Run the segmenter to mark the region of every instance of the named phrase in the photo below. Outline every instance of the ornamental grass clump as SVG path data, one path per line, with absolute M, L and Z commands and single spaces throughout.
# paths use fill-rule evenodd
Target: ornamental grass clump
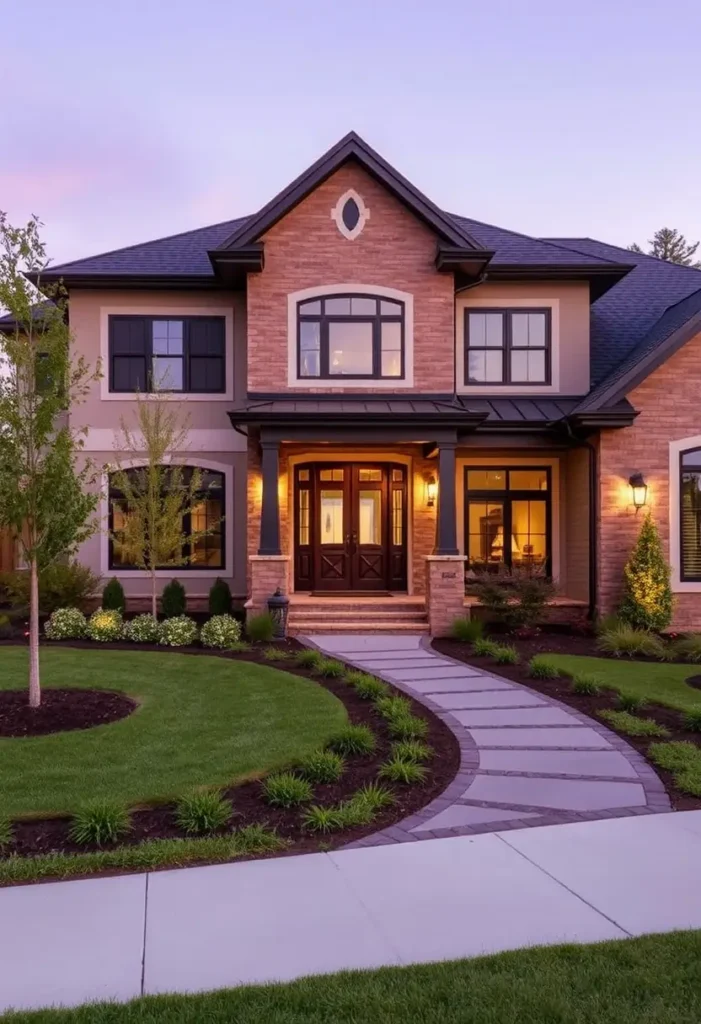
M 636 656 L 664 660 L 666 649 L 662 641 L 654 634 L 621 622 L 600 633 L 597 640 L 597 648 L 604 653 L 618 657 L 626 656 L 632 658 Z
M 670 735 L 669 730 L 651 719 L 640 718 L 626 711 L 607 710 L 598 711 L 599 716 L 616 730 L 635 737 L 649 737 L 664 738 Z
M 378 699 L 387 697 L 390 692 L 389 686 L 381 680 L 375 677 L 361 673 L 348 673 L 345 678 L 348 683 L 350 675 L 354 676 L 351 684 L 357 696 L 364 700 L 370 700 L 377 701 Z
M 100 642 L 112 642 L 120 640 L 123 635 L 123 621 L 121 613 L 116 610 L 97 609 L 90 617 L 87 624 L 86 632 L 89 639 Z
M 559 677 L 559 670 L 556 664 L 546 655 L 537 655 L 531 658 L 528 667 L 528 672 L 529 676 L 535 679 L 546 680 L 551 680 Z
M 626 691 L 622 691 L 618 694 L 617 701 L 617 705 L 618 709 L 633 714 L 641 710 L 646 706 L 646 702 L 645 698 L 635 693 Z
M 268 803 L 274 806 L 285 808 L 289 808 L 309 801 L 312 796 L 312 788 L 308 781 L 290 772 L 281 772 L 268 776 L 263 783 L 263 794 Z
M 701 634 L 697 633 L 691 633 L 681 637 L 670 646 L 670 660 L 674 659 L 687 662 L 696 663 L 701 662 Z
M 670 584 L 670 568 L 665 559 L 659 534 L 649 510 L 644 518 L 638 538 L 624 570 L 624 594 L 619 613 L 624 620 L 635 628 L 659 632 L 670 626 L 673 610 L 673 597 Z
M 337 806 L 326 807 L 318 805 L 313 805 L 305 811 L 302 820 L 302 825 L 308 831 L 322 834 L 326 834 L 343 829 L 345 825 L 343 815 Z
M 426 720 L 413 715 L 398 715 L 388 720 L 388 728 L 391 736 L 397 740 L 420 739 L 425 737 L 428 731 L 428 724 Z
M 2 851 L 11 844 L 14 836 L 14 831 L 10 820 L 4 817 L 0 817 L 0 851 Z
M 74 815 L 72 824 L 69 830 L 69 838 L 77 844 L 101 846 L 106 843 L 115 843 L 132 829 L 130 815 L 125 806 L 118 802 L 105 799 L 92 801 L 86 804 Z
M 701 796 L 701 749 L 693 743 L 685 741 L 651 744 L 648 750 L 648 756 L 656 765 L 673 773 L 675 785 L 682 791 L 694 796 Z
M 477 638 L 472 642 L 473 655 L 480 657 L 493 657 L 495 649 L 500 646 L 493 641 L 486 638 Z
M 354 725 L 350 724 L 336 734 L 328 743 L 328 748 L 343 756 L 369 755 L 375 750 L 376 740 L 372 731 L 366 725 Z
M 85 637 L 87 632 L 87 621 L 84 615 L 78 608 L 60 608 L 52 612 L 44 627 L 46 637 L 51 640 L 59 640 L 80 639 Z
M 313 668 L 314 673 L 324 678 L 333 679 L 341 679 L 345 676 L 346 668 L 344 664 L 334 659 L 328 658 L 322 658 Z
M 687 731 L 696 732 L 701 732 L 701 705 L 698 705 L 686 711 L 683 717 L 683 726 Z
M 280 662 L 289 660 L 289 654 L 283 649 L 272 646 L 264 647 L 261 653 L 262 657 L 269 662 Z
M 314 670 L 323 659 L 323 655 L 317 650 L 313 649 L 305 649 L 295 654 L 295 663 L 300 667 Z
M 603 685 L 602 679 L 594 674 L 581 672 L 573 677 L 571 686 L 573 692 L 579 695 L 584 695 L 595 696 L 599 694 Z
M 424 766 L 412 760 L 407 760 L 394 755 L 383 764 L 378 773 L 379 777 L 395 783 L 410 785 L 420 784 L 426 780 L 428 773 Z
M 312 783 L 326 784 L 336 782 L 341 776 L 345 768 L 345 762 L 342 756 L 330 750 L 320 750 L 309 755 L 300 762 L 299 771 L 303 778 Z
M 145 643 L 154 644 L 158 643 L 160 632 L 160 627 L 156 618 L 151 613 L 145 613 L 134 617 L 125 624 L 124 631 L 124 635 L 127 640 L 136 643 Z
M 200 640 L 204 647 L 222 649 L 232 649 L 232 645 L 236 645 L 241 640 L 241 624 L 229 614 L 222 614 L 211 617 L 202 627 L 200 633 Z
M 484 625 L 481 619 L 467 618 L 462 616 L 455 619 L 451 626 L 451 637 L 456 640 L 461 642 L 472 643 L 482 638 L 484 631 Z
M 218 790 L 212 791 L 196 791 L 183 795 L 178 802 L 176 810 L 176 820 L 180 828 L 188 834 L 203 834 L 216 832 L 228 824 L 232 816 L 232 807 L 230 801 L 226 800 Z
M 493 644 L 491 655 L 497 664 L 504 665 L 510 665 L 517 664 L 520 660 L 518 652 L 513 645 L 505 644 Z
M 275 627 L 272 616 L 267 612 L 263 612 L 246 619 L 246 631 L 250 640 L 254 642 L 270 642 L 274 639 Z
M 186 615 L 181 615 L 164 620 L 160 625 L 158 643 L 163 646 L 176 647 L 194 645 L 198 637 L 198 629 L 196 623 Z
M 391 696 L 383 696 L 375 700 L 374 706 L 377 712 L 384 718 L 389 721 L 397 717 L 405 717 L 411 715 L 411 702 L 406 698 L 401 696 L 393 695 Z
M 419 740 L 401 740 L 392 744 L 391 751 L 391 756 L 407 761 L 411 761 L 418 763 L 428 760 L 433 756 L 433 751 L 431 747 Z

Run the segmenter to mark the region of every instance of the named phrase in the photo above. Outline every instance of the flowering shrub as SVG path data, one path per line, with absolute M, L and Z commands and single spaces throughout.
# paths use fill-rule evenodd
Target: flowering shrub
M 117 610 L 99 609 L 90 616 L 87 625 L 87 635 L 89 639 L 101 642 L 119 641 L 123 635 L 123 622 L 121 613 Z
M 124 629 L 124 635 L 126 639 L 136 643 L 157 643 L 160 635 L 160 629 L 159 624 L 152 614 L 141 614 L 126 623 Z
M 82 638 L 86 635 L 87 624 L 85 616 L 79 609 L 72 607 L 56 609 L 45 624 L 45 633 L 47 638 L 53 640 L 62 640 Z
M 173 647 L 190 645 L 196 642 L 198 635 L 197 624 L 187 616 L 182 615 L 167 619 L 159 625 L 159 644 Z
M 240 641 L 241 635 L 241 627 L 239 622 L 230 615 L 223 614 L 214 616 L 203 625 L 200 637 L 203 646 L 214 648 L 229 649 Z
M 673 610 L 673 597 L 670 584 L 670 569 L 665 559 L 659 534 L 649 512 L 645 516 L 637 542 L 624 569 L 624 595 L 619 613 L 625 622 L 636 628 L 661 632 L 671 623 Z

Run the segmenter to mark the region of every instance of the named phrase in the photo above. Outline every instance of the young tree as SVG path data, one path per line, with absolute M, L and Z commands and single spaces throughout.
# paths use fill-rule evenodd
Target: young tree
M 668 627 L 672 619 L 673 599 L 670 583 L 670 569 L 665 559 L 659 534 L 649 511 L 645 515 L 636 544 L 624 569 L 624 596 L 619 611 L 622 618 L 636 628 L 660 631 Z
M 701 269 L 701 262 L 694 262 L 693 258 L 699 246 L 700 242 L 688 243 L 685 236 L 676 229 L 664 227 L 655 232 L 653 238 L 648 241 L 649 249 L 647 254 L 669 262 Z M 643 253 L 643 250 L 636 242 L 627 247 L 637 253 Z
M 47 265 L 46 251 L 40 237 L 40 223 L 34 216 L 25 227 L 12 227 L 0 211 L 0 304 L 11 313 L 12 323 L 0 338 L 4 363 L 0 379 L 0 523 L 16 537 L 30 575 L 29 706 L 38 707 L 41 701 L 39 654 L 39 573 L 58 558 L 70 553 L 98 527 L 92 516 L 99 497 L 88 490 L 95 479 L 94 467 L 88 459 L 77 469 L 77 455 L 84 444 L 79 434 L 71 429 L 68 415 L 71 405 L 84 397 L 91 383 L 99 376 L 99 367 L 93 372 L 83 358 L 71 358 L 71 336 L 66 317 L 66 295 L 63 289 L 41 285 L 41 275 Z M 37 275 L 37 288 L 28 281 L 26 274 Z
M 122 496 L 111 535 L 124 560 L 151 575 L 152 615 L 157 616 L 157 569 L 189 564 L 196 542 L 214 531 L 219 523 L 210 521 L 204 529 L 184 531 L 184 517 L 189 516 L 192 524 L 194 514 L 202 500 L 202 474 L 198 469 L 186 470 L 171 461 L 171 453 L 186 451 L 188 447 L 189 417 L 181 417 L 174 401 L 164 394 L 137 397 L 136 426 L 131 428 L 123 418 L 120 422 L 121 438 L 115 453 L 116 470 L 112 477 L 112 483 Z M 143 462 L 141 466 L 130 468 L 133 462 Z

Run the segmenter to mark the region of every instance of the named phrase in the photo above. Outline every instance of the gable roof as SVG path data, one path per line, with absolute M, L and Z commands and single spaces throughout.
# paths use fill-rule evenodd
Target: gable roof
M 549 240 L 529 236 L 459 215 L 451 214 L 452 218 L 458 223 L 484 246 L 495 251 L 490 265 L 516 265 L 520 266 L 532 264 L 560 266 L 583 265 L 607 267 L 613 264 L 617 266 L 631 266 L 631 261 L 580 252 L 575 256 L 571 248 L 559 244 L 554 240 Z

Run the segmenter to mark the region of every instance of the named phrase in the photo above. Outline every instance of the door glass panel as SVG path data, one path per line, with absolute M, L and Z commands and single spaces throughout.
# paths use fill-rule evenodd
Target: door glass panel
M 300 469 L 298 478 L 300 481 L 304 481 L 308 482 L 310 479 L 310 473 L 309 469 Z
M 309 545 L 310 541 L 310 525 L 309 512 L 310 508 L 309 503 L 310 493 L 307 489 L 298 491 L 298 541 L 300 545 Z
M 404 477 L 404 473 L 402 469 L 398 468 L 394 468 L 392 471 L 392 478 L 393 482 L 399 482 L 403 481 Z
M 335 544 L 343 544 L 343 495 L 340 491 L 322 490 L 320 497 L 320 543 L 324 545 Z
M 502 490 L 506 488 L 506 472 L 502 470 L 484 469 L 486 470 L 468 470 L 467 477 L 467 484 L 468 490 Z
M 517 470 L 509 470 L 509 487 L 513 490 L 539 490 L 544 491 L 548 490 L 547 469 L 541 469 Z
M 381 508 L 382 496 L 380 490 L 360 490 L 358 504 L 358 540 L 360 545 L 381 545 Z
M 490 571 L 498 569 L 504 562 L 503 504 L 499 502 L 479 501 L 469 501 L 468 506 L 468 568 L 474 571 Z
M 512 562 L 515 567 L 541 566 L 545 564 L 547 551 L 546 544 L 546 502 L 542 500 L 529 500 L 525 501 L 515 500 L 512 504 Z
M 361 468 L 359 471 L 359 480 L 362 482 L 380 482 L 382 479 L 382 470 L 378 468 L 377 469 L 369 468 Z
M 334 469 L 321 469 L 319 476 L 321 481 L 325 481 L 342 482 L 344 478 L 344 472 L 343 468 L 336 468 Z
M 392 490 L 392 544 L 400 547 L 403 543 L 403 491 L 399 489 Z

